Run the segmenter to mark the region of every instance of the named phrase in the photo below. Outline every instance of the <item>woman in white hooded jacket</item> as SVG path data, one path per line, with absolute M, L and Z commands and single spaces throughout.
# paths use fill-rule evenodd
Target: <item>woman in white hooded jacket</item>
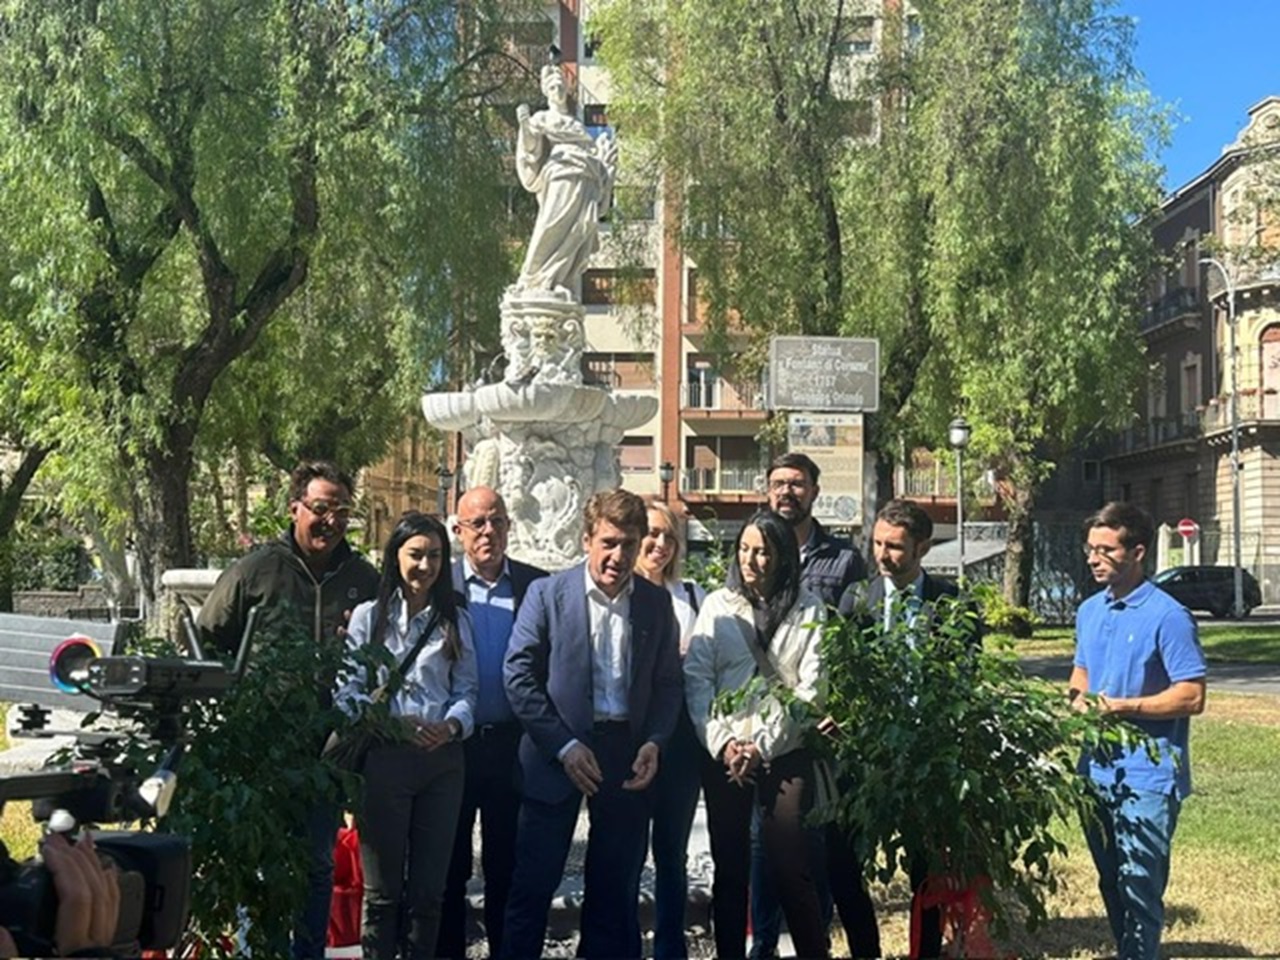
M 741 529 L 724 588 L 708 596 L 698 615 L 684 665 L 687 704 L 693 725 L 707 752 L 703 778 L 712 855 L 715 866 L 712 904 L 717 954 L 724 959 L 745 957 L 748 885 L 750 873 L 750 829 L 754 806 L 760 806 L 762 840 L 798 956 L 824 957 L 830 952 L 815 876 L 822 865 L 812 862 L 803 822 L 814 801 L 814 760 L 803 742 L 807 722 L 794 720 L 775 691 L 780 687 L 821 709 L 824 694 L 820 645 L 826 607 L 818 596 L 801 586 L 799 553 L 792 527 L 781 517 L 768 510 L 755 514 Z M 729 715 L 720 715 L 713 703 L 721 693 L 740 690 L 758 675 L 767 682 Z

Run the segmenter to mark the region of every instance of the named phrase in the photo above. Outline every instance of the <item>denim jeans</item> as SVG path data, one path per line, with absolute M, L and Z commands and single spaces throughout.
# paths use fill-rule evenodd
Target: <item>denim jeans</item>
M 1180 801 L 1175 795 L 1136 790 L 1123 786 L 1104 787 L 1094 784 L 1099 796 L 1096 821 L 1085 825 L 1086 836 L 1099 876 L 1099 887 L 1121 960 L 1147 960 L 1158 957 L 1164 917 L 1163 897 L 1169 874 L 1170 848 L 1180 809 Z
M 309 866 L 307 876 L 307 895 L 301 910 L 294 918 L 291 954 L 294 960 L 316 960 L 324 957 L 333 889 L 333 854 L 340 817 L 336 804 L 320 801 L 308 812 L 304 840 L 309 850 Z

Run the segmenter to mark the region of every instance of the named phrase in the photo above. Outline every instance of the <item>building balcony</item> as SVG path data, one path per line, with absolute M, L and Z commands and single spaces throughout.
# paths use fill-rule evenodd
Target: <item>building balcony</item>
M 764 390 L 758 381 L 736 381 L 709 378 L 681 382 L 682 415 L 691 419 L 711 419 L 719 417 L 734 419 L 765 417 L 765 403 Z
M 1196 440 L 1203 434 L 1202 412 L 1190 411 L 1180 415 L 1161 417 L 1152 417 L 1124 431 L 1118 436 L 1115 451 L 1117 455 L 1152 449 L 1170 444 Z
M 1273 390 L 1259 391 L 1255 388 L 1246 387 L 1241 389 L 1238 399 L 1238 419 L 1243 424 L 1256 424 L 1261 423 L 1280 424 L 1280 394 Z M 1231 426 L 1231 405 L 1229 395 L 1210 400 L 1200 415 L 1203 434 L 1208 435 L 1229 431 Z
M 1255 288 L 1280 287 L 1280 260 L 1258 263 L 1241 263 L 1227 267 L 1232 271 L 1235 290 L 1239 292 Z M 1211 299 L 1221 296 L 1225 293 L 1225 286 L 1221 271 L 1215 268 L 1210 268 L 1205 271 L 1207 295 Z M 1236 310 L 1241 309 L 1239 302 Z
M 1140 330 L 1144 335 L 1170 326 L 1181 327 L 1195 327 L 1200 323 L 1202 312 L 1198 289 L 1193 287 L 1178 287 L 1170 290 L 1157 300 L 1149 304 L 1140 322 Z
M 760 495 L 763 488 L 764 472 L 758 461 L 745 462 L 725 461 L 715 467 L 703 467 L 685 468 L 682 473 L 682 493 L 712 495 L 722 494 L 737 495 Z

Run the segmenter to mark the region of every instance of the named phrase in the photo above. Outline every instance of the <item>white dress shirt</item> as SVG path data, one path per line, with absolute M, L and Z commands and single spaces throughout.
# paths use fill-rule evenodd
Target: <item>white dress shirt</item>
M 592 653 L 592 677 L 594 717 L 597 721 L 627 720 L 628 716 L 628 699 L 630 672 L 630 606 L 634 585 L 633 579 L 629 579 L 617 598 L 610 599 L 595 583 L 587 566 L 584 570 Z

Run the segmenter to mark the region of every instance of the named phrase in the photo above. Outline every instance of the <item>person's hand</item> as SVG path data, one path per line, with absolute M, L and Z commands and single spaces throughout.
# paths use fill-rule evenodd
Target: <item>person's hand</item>
M 0 960 L 7 960 L 18 956 L 18 950 L 16 944 L 8 930 L 0 925 Z
M 447 720 L 432 722 L 424 721 L 418 718 L 408 718 L 413 730 L 413 740 L 415 744 L 429 750 L 434 750 L 454 740 L 454 728 Z
M 754 771 L 762 759 L 758 749 L 751 740 L 733 740 L 727 745 L 724 752 L 724 758 L 728 779 L 740 786 L 745 786 L 753 782 Z
M 353 609 L 343 609 L 341 616 L 341 621 L 336 628 L 336 635 L 341 639 L 345 641 L 348 635 L 348 628 Z
M 648 740 L 639 748 L 632 766 L 633 777 L 624 782 L 622 786 L 624 790 L 643 790 L 647 788 L 656 776 L 658 771 L 660 751 L 658 745 Z
M 833 717 L 829 715 L 818 722 L 816 726 L 817 732 L 826 737 L 833 738 L 839 735 L 841 731 L 840 723 Z
M 562 759 L 562 765 L 571 782 L 587 797 L 593 796 L 598 792 L 603 776 L 593 752 L 582 743 L 578 743 L 569 749 Z
M 53 878 L 57 899 L 57 908 L 54 939 L 60 955 L 66 956 L 87 949 L 110 946 L 114 941 L 120 905 L 118 876 L 114 867 L 104 867 L 98 856 L 91 836 L 85 832 L 73 846 L 62 834 L 50 834 L 42 842 L 41 851 L 44 863 Z

